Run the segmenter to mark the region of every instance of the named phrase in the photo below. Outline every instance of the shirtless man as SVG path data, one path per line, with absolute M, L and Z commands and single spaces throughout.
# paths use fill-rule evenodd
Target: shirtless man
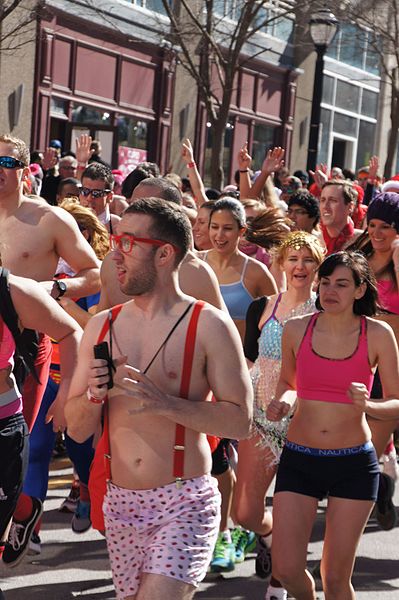
M 178 265 L 188 250 L 191 238 L 191 228 L 186 217 L 163 200 L 151 198 L 137 201 L 127 209 L 119 226 L 119 235 L 112 239 L 119 284 L 123 292 L 135 299 L 124 304 L 112 327 L 117 371 L 114 377 L 115 386 L 109 393 L 109 421 L 111 456 L 111 475 L 104 505 L 106 534 L 117 597 L 126 600 L 145 598 L 186 600 L 193 597 L 195 588 L 205 575 L 218 531 L 220 501 L 216 483 L 210 476 L 211 454 L 204 432 L 222 437 L 243 438 L 249 434 L 252 397 L 251 387 L 238 333 L 228 316 L 207 304 L 200 311 L 197 330 L 190 335 L 195 351 L 187 400 L 183 399 L 180 385 L 188 324 L 198 309 L 193 298 L 184 294 L 178 286 Z M 81 443 L 101 426 L 102 402 L 107 392 L 108 370 L 103 360 L 93 358 L 93 347 L 108 316 L 104 312 L 93 317 L 86 328 L 80 350 L 78 367 L 73 378 L 66 410 L 69 435 Z M 184 427 L 185 442 L 176 443 L 177 423 Z M 165 339 L 181 316 L 185 315 L 166 343 Z M 211 389 L 218 402 L 206 402 Z M 123 541 L 120 534 L 123 519 Z
M 81 234 L 73 217 L 61 208 L 49 206 L 44 200 L 29 198 L 23 195 L 22 187 L 24 182 L 29 176 L 29 150 L 23 141 L 8 135 L 0 135 L 0 253 L 2 265 L 8 268 L 13 275 L 28 277 L 41 283 L 44 289 L 56 299 L 64 295 L 68 297 L 82 297 L 98 292 L 100 285 L 98 261 L 92 249 Z M 50 340 L 47 336 L 41 335 L 39 348 L 35 366 L 40 386 L 30 374 L 25 382 L 23 390 L 23 413 L 30 431 L 36 419 L 47 382 L 52 350 Z M 71 267 L 76 275 L 66 281 L 53 281 L 60 255 Z M 26 497 L 25 507 L 20 510 L 21 499 L 14 517 L 20 522 L 29 518 L 32 502 Z M 61 389 L 55 401 L 57 406 L 62 406 L 66 397 L 65 388 Z M 58 416 L 54 421 L 54 429 L 63 428 L 63 420 L 62 411 L 57 411 Z
M 193 242 L 191 242 L 190 249 L 182 261 L 179 271 L 179 284 L 183 292 L 196 298 L 201 299 L 227 312 L 214 271 L 209 265 L 195 256 L 192 250 Z M 127 302 L 131 298 L 122 292 L 118 284 L 116 267 L 111 255 L 107 255 L 101 264 L 101 295 L 97 310 L 99 312 L 116 305 Z M 172 203 L 172 206 L 179 205 L 180 193 L 178 189 L 161 178 L 151 178 L 140 183 L 133 192 L 135 202 L 141 198 L 157 197 Z
M 46 202 L 25 197 L 22 192 L 22 184 L 29 174 L 29 151 L 23 141 L 7 135 L 0 135 L 0 253 L 2 265 L 9 269 L 12 274 L 27 277 L 39 281 L 49 294 L 56 299 L 64 295 L 68 297 L 82 297 L 98 292 L 100 286 L 98 261 L 92 249 L 81 234 L 73 217 L 61 208 L 49 206 Z M 40 404 L 42 394 L 34 398 L 30 387 L 31 383 L 28 379 L 24 387 L 24 415 L 30 430 L 33 426 Z M 38 359 L 44 359 L 37 366 L 39 379 L 43 382 L 43 393 L 48 377 L 42 363 L 47 364 L 47 359 L 51 353 L 51 344 L 47 338 L 42 338 Z M 53 279 L 60 255 L 68 263 L 76 274 L 73 278 L 60 282 Z M 11 157 L 11 162 L 1 165 L 2 157 Z

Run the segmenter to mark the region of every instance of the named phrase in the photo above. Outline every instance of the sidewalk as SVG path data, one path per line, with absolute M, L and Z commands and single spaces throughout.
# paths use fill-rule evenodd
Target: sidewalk
M 73 471 L 66 461 L 57 460 L 53 463 L 48 497 L 46 501 L 41 535 L 42 541 L 42 553 L 37 557 L 27 556 L 18 568 L 10 569 L 0 566 L 0 586 L 7 600 L 71 600 L 78 598 L 85 600 L 115 600 L 104 537 L 92 530 L 81 535 L 74 534 L 69 527 L 72 515 L 58 512 L 62 499 L 67 495 Z M 362 538 L 356 563 L 354 581 L 357 600 L 399 600 L 399 528 L 386 532 L 381 531 L 374 521 L 370 521 Z M 202 600 L 264 600 L 266 586 L 265 582 L 254 576 L 254 558 L 248 558 L 243 564 L 237 566 L 234 572 L 223 575 L 209 574 L 194 598 Z M 321 556 L 324 508 L 321 506 L 309 549 L 309 566 L 314 565 Z M 399 507 L 399 492 L 396 490 L 395 501 Z

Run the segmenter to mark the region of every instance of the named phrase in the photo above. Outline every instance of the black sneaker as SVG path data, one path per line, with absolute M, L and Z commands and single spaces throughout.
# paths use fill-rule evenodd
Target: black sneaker
M 29 542 L 28 553 L 28 555 L 40 555 L 41 553 L 41 539 L 39 535 L 33 531 L 31 538 Z M 1 596 L 0 599 L 1 600 Z
M 266 545 L 260 536 L 257 536 L 257 555 L 255 561 L 255 567 L 256 575 L 261 578 L 264 579 L 268 578 L 271 574 L 272 570 L 271 551 Z
M 39 499 L 32 497 L 33 509 L 29 518 L 21 522 L 14 521 L 12 522 L 8 538 L 3 555 L 3 562 L 6 566 L 13 567 L 17 566 L 21 561 L 28 550 L 31 536 L 35 526 L 42 514 L 43 510 L 43 504 Z
M 397 525 L 397 517 L 396 508 L 393 503 L 392 499 L 395 489 L 395 484 L 393 479 L 385 473 L 380 473 L 380 478 L 381 478 L 378 492 L 378 496 L 375 508 L 375 517 L 380 526 L 384 530 L 391 530 Z

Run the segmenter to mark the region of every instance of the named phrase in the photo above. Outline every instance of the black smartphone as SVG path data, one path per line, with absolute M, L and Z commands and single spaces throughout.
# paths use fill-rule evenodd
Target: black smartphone
M 102 359 L 107 361 L 108 368 L 109 380 L 107 383 L 107 388 L 110 389 L 113 387 L 113 372 L 115 369 L 109 351 L 108 343 L 104 341 L 100 343 L 93 346 L 94 356 L 97 359 Z

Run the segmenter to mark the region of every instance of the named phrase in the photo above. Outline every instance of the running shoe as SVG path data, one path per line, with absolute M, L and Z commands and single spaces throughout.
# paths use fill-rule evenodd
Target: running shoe
M 234 570 L 235 566 L 235 548 L 234 544 L 229 542 L 223 537 L 223 533 L 219 533 L 216 543 L 214 551 L 212 560 L 210 564 L 210 568 L 211 572 L 217 573 L 224 572 L 229 572 Z
M 385 473 L 380 473 L 380 477 L 381 479 L 378 492 L 378 496 L 375 508 L 375 517 L 380 526 L 384 530 L 391 530 L 397 525 L 397 517 L 396 508 L 392 500 L 394 494 L 395 486 L 394 480 L 390 476 Z
M 33 531 L 31 538 L 29 542 L 28 552 L 28 555 L 40 555 L 41 553 L 41 540 L 39 535 Z
M 37 498 L 32 497 L 32 502 L 33 506 L 31 515 L 25 520 L 20 522 L 16 521 L 12 522 L 8 538 L 3 555 L 3 562 L 6 566 L 13 567 L 17 566 L 21 561 L 28 550 L 29 546 L 29 541 L 35 526 L 42 514 L 43 510 L 43 503 Z
M 231 535 L 233 544 L 235 548 L 235 563 L 242 563 L 245 559 L 246 554 L 255 550 L 256 546 L 256 536 L 254 532 L 243 529 L 239 527 L 233 529 Z
M 257 555 L 255 561 L 255 567 L 256 575 L 261 578 L 264 579 L 268 578 L 271 574 L 272 570 L 271 549 L 267 547 L 261 536 L 257 536 Z
M 287 600 L 288 594 L 287 596 L 287 592 L 284 588 L 271 586 L 269 584 L 269 586 L 266 593 L 265 600 Z
M 75 513 L 72 519 L 71 526 L 73 531 L 78 534 L 86 532 L 91 526 L 90 511 L 90 502 L 83 501 L 79 499 L 76 509 Z
M 75 513 L 80 496 L 80 487 L 79 482 L 73 482 L 68 496 L 64 499 L 59 509 L 60 512 L 64 512 Z

